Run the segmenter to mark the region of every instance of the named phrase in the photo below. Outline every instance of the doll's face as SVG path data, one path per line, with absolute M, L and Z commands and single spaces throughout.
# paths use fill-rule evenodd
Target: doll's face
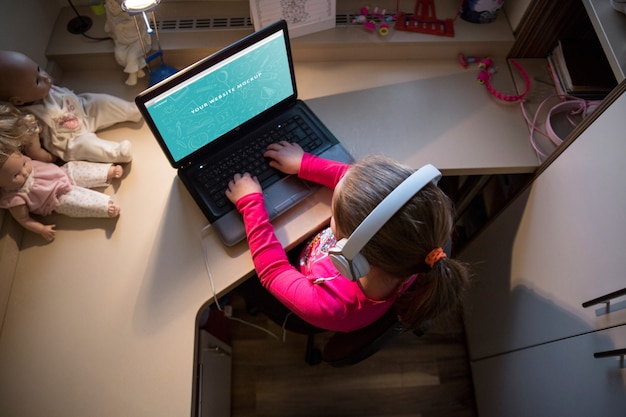
M 15 105 L 22 105 L 34 102 L 45 98 L 48 94 L 52 84 L 52 80 L 50 76 L 28 57 L 20 53 L 11 51 L 3 51 L 0 55 L 0 99 L 7 101 Z
M 14 190 L 22 187 L 32 172 L 32 167 L 28 158 L 18 152 L 12 153 L 0 168 L 0 188 L 7 190 Z

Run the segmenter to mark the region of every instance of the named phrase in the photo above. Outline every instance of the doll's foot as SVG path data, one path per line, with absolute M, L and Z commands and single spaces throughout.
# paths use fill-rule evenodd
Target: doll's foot
M 146 75 L 145 71 L 144 71 L 141 69 L 136 73 L 138 78 L 142 78 Z
M 126 85 L 133 86 L 137 84 L 137 80 L 138 76 L 137 73 L 130 73 L 127 78 L 125 82 Z
M 124 163 L 129 162 L 132 160 L 131 151 L 131 145 L 130 141 L 127 140 L 121 141 L 118 146 L 118 157 L 114 162 Z
M 114 218 L 119 216 L 121 210 L 119 206 L 116 205 L 113 201 L 109 201 L 108 210 L 108 215 L 110 218 Z
M 123 168 L 119 165 L 112 165 L 109 169 L 108 171 L 107 180 L 117 179 L 121 178 L 124 172 Z

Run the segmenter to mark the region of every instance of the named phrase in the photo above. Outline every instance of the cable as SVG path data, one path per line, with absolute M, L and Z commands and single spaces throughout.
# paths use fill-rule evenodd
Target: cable
M 207 253 L 208 253 L 208 249 L 205 242 L 204 235 L 205 231 L 210 228 L 210 224 L 208 224 L 201 229 L 200 236 L 203 251 L 203 255 L 205 263 L 206 270 L 208 275 L 213 296 L 214 302 L 218 310 L 224 313 L 224 316 L 231 320 L 239 322 L 262 331 L 268 334 L 274 338 L 280 341 L 280 339 L 277 335 L 270 331 L 260 326 L 255 324 L 233 316 L 225 313 L 224 309 L 223 309 L 218 300 L 213 277 L 209 263 Z M 283 325 L 283 343 L 285 340 L 285 330 Z
M 75 34 L 79 34 L 89 39 L 94 40 L 100 41 L 109 40 L 113 39 L 110 37 L 93 37 L 85 33 L 91 28 L 92 24 L 92 19 L 87 16 L 80 15 L 80 14 L 73 4 L 71 0 L 67 0 L 70 6 L 76 15 L 76 18 L 71 19 L 68 23 L 67 28 L 70 33 Z

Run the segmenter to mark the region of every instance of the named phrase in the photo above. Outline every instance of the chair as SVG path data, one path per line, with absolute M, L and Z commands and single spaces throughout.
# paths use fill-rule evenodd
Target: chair
M 403 325 L 397 320 L 397 315 L 393 307 L 376 321 L 367 327 L 350 332 L 336 332 L 329 338 L 321 349 L 315 348 L 315 334 L 308 334 L 305 361 L 311 365 L 325 362 L 334 367 L 344 367 L 354 365 L 368 358 L 377 352 L 404 331 Z M 426 322 L 418 329 L 413 332 L 418 337 L 423 335 L 431 327 L 430 323 Z

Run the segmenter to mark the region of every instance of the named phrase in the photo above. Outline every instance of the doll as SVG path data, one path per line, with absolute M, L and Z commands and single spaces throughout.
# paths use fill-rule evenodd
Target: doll
M 134 20 L 130 15 L 122 10 L 120 6 L 119 0 L 106 0 L 105 5 L 107 18 L 104 29 L 113 38 L 115 45 L 114 52 L 117 63 L 124 67 L 124 72 L 129 74 L 125 82 L 128 86 L 137 85 L 137 79 L 146 75 L 143 69 L 147 65 L 144 56 L 144 50 L 150 50 L 151 42 L 151 38 L 146 29 L 141 31 L 141 37 Z M 140 28 L 145 29 L 143 22 L 141 22 Z
M 119 216 L 120 208 L 112 201 L 108 195 L 86 187 L 103 187 L 108 185 L 110 180 L 121 177 L 123 170 L 121 166 L 108 163 L 99 163 L 80 161 L 71 161 L 60 167 L 54 164 L 33 160 L 19 151 L 20 150 L 0 149 L 0 207 L 8 209 L 12 216 L 26 229 L 39 234 L 47 241 L 54 240 L 56 233 L 54 224 L 46 225 L 31 217 L 30 213 L 46 216 L 54 212 L 72 217 L 91 217 L 114 218 Z
M 113 218 L 119 216 L 120 208 L 112 202 L 108 195 L 91 189 L 97 187 L 106 187 L 112 179 L 120 179 L 124 172 L 121 166 L 108 163 L 99 163 L 79 161 L 71 161 L 60 167 L 52 163 L 35 160 L 23 154 L 20 149 L 29 147 L 33 136 L 37 135 L 39 128 L 36 120 L 32 115 L 24 114 L 11 105 L 3 104 L 0 108 L 0 208 L 7 208 L 14 218 L 26 229 L 40 234 L 48 241 L 55 239 L 54 225 L 45 225 L 31 217 L 30 212 L 44 216 L 54 211 L 73 217 L 102 217 Z
M 42 136 L 44 148 L 53 155 L 65 161 L 79 160 L 97 162 L 125 163 L 131 161 L 131 143 L 127 140 L 117 142 L 101 139 L 96 135 L 96 131 L 123 121 L 140 122 L 141 115 L 134 103 L 106 94 L 89 93 L 77 94 L 66 88 L 54 85 L 50 76 L 28 57 L 18 52 L 0 50 L 0 100 L 8 102 L 34 115 L 49 128 L 49 133 Z
M 40 141 L 41 127 L 34 115 L 22 113 L 19 109 L 8 103 L 0 103 L 0 146 L 17 148 L 23 151 L 30 158 L 44 162 L 54 162 L 56 158 L 43 148 Z

